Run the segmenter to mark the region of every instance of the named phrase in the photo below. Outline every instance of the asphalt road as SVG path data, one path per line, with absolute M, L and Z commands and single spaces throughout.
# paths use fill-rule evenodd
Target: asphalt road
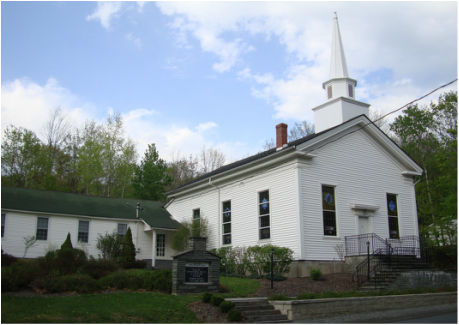
M 457 324 L 457 304 L 446 304 L 442 305 L 426 306 L 402 309 L 389 310 L 367 313 L 358 313 L 337 317 L 333 317 L 321 319 L 304 319 L 292 321 L 294 323 L 331 323 L 335 324 L 348 323 L 425 323 L 439 323 L 447 324 L 452 323 Z

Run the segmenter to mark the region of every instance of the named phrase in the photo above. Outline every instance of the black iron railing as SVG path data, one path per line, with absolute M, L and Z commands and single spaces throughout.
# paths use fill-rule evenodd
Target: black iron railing
M 375 234 L 358 235 L 346 237 L 346 256 L 359 255 L 367 255 L 366 259 L 356 267 L 356 271 L 353 275 L 353 281 L 356 281 L 359 287 L 368 282 L 374 284 L 375 289 L 390 278 L 394 270 L 404 269 L 421 268 L 428 267 L 429 260 L 428 259 L 429 255 L 425 252 L 421 255 L 421 244 L 419 238 L 415 236 L 408 236 L 397 239 L 388 239 L 384 240 Z M 363 246 L 366 246 L 366 254 L 364 254 Z

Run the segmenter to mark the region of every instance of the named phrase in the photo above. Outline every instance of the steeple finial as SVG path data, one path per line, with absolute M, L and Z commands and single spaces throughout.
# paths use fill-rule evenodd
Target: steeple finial
M 335 16 L 334 18 L 332 40 L 332 51 L 331 62 L 330 75 L 330 79 L 337 78 L 349 78 L 347 67 L 345 56 L 340 33 L 338 22 L 337 14 L 338 13 L 334 12 Z

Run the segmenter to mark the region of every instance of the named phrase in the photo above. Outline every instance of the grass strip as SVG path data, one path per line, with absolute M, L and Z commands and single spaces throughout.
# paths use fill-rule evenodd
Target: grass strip
M 249 294 L 255 293 L 261 286 L 260 282 L 256 280 L 244 278 L 228 277 L 220 277 L 220 282 L 228 287 L 231 291 L 230 293 L 226 293 L 221 295 L 227 298 L 234 297 L 245 297 Z
M 187 308 L 188 304 L 199 299 L 198 295 L 177 296 L 155 293 L 123 292 L 117 293 L 45 298 L 22 298 L 7 296 L 2 296 L 1 313 L 2 323 L 200 323 L 199 319 Z

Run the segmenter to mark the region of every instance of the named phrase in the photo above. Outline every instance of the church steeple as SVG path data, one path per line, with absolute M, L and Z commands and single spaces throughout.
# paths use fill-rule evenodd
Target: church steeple
M 350 78 L 348 72 L 347 65 L 336 12 L 333 21 L 332 48 L 329 80 L 321 84 L 326 91 L 326 96 L 327 102 L 317 107 L 313 108 L 315 115 L 315 131 L 319 132 L 342 123 L 356 116 L 364 114 L 368 116 L 368 109 L 370 105 L 359 101 L 355 100 L 355 88 L 357 85 L 357 80 Z
M 330 72 L 330 79 L 339 78 L 349 78 L 347 67 L 345 55 L 340 33 L 337 15 L 335 11 L 334 23 L 333 23 L 332 46 L 331 63 Z

